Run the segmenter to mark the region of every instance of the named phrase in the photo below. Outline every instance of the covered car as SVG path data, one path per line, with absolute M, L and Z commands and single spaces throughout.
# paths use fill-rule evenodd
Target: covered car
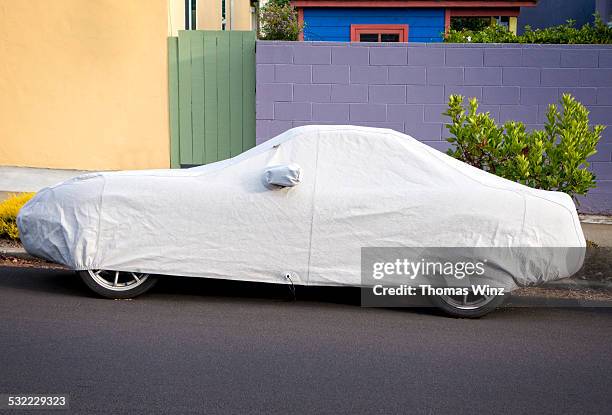
M 567 194 L 532 189 L 490 174 L 448 156 L 410 137 L 392 130 L 350 126 L 305 126 L 290 130 L 231 159 L 188 169 L 89 173 L 42 190 L 19 212 L 18 224 L 24 246 L 28 252 L 92 276 L 107 273 L 105 289 L 116 296 L 138 293 L 142 282 L 122 280 L 124 274 L 143 278 L 147 273 L 277 283 L 335 286 L 361 286 L 361 247 L 585 247 L 585 242 L 573 201 Z M 556 257 L 544 259 L 528 258 L 529 266 L 506 273 L 508 289 L 568 276 L 579 269 L 582 259 L 555 267 Z

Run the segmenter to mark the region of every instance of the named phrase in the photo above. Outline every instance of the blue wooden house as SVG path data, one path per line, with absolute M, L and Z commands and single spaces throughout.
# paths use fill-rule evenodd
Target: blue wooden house
M 510 30 L 516 33 L 517 18 L 521 7 L 531 7 L 536 5 L 536 0 L 380 0 L 292 0 L 292 4 L 297 8 L 299 19 L 306 25 L 300 40 L 314 41 L 393 42 L 439 42 L 443 40 L 443 35 L 450 27 L 451 17 L 489 17 L 507 25 Z

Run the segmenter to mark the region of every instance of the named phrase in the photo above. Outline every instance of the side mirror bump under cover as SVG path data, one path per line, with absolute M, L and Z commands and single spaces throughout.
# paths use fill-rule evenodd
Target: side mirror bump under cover
M 264 173 L 264 180 L 267 185 L 285 187 L 293 187 L 300 183 L 302 179 L 302 171 L 300 165 L 294 163 L 279 165 L 267 167 Z

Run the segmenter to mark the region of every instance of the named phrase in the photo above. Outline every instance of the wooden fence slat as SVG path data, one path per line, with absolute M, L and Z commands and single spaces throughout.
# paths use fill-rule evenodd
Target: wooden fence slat
M 180 155 L 179 142 L 180 138 L 179 107 L 179 85 L 178 62 L 178 37 L 170 37 L 167 39 L 168 53 L 169 100 L 170 156 L 170 164 L 171 168 L 176 168 L 180 167 Z
M 206 148 L 204 163 L 210 163 L 219 160 L 218 153 L 218 146 L 217 142 L 218 138 L 217 99 L 217 39 L 216 32 L 211 31 L 209 32 L 204 32 L 204 78 L 205 86 L 204 109 L 206 124 L 205 132 L 202 140 Z
M 179 31 L 178 44 L 179 66 L 179 106 L 180 142 L 179 146 L 180 150 L 180 164 L 192 164 L 192 131 L 191 108 L 191 38 L 188 31 Z
M 243 96 L 242 100 L 243 108 L 243 141 L 242 152 L 255 146 L 256 142 L 255 126 L 256 122 L 255 117 L 255 32 L 250 31 L 248 32 L 243 32 L 243 57 L 242 61 L 243 75 Z
M 230 81 L 230 156 L 236 156 L 242 152 L 242 134 L 243 112 L 242 99 L 243 95 L 242 80 L 242 33 L 237 31 L 230 31 L 230 69 L 229 73 Z
M 192 164 L 203 164 L 205 159 L 204 154 L 205 118 L 205 89 L 204 66 L 204 38 L 202 32 L 196 31 L 190 31 L 191 39 L 192 101 L 191 107 L 193 132 L 192 141 L 193 154 L 192 159 Z
M 229 158 L 231 154 L 230 147 L 230 49 L 230 37 L 229 32 L 225 31 L 217 33 L 217 83 L 218 99 L 217 103 L 218 135 L 218 159 L 221 160 Z

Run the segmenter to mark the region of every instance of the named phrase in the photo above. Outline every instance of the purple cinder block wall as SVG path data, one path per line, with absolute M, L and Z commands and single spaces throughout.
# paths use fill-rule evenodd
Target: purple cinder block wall
M 541 128 L 544 122 L 547 105 L 558 101 L 562 93 L 569 92 L 590 109 L 590 122 L 607 125 L 596 155 L 590 159 L 591 167 L 598 177 L 598 187 L 581 199 L 580 212 L 612 214 L 612 47 L 605 45 L 553 45 L 408 43 L 404 44 L 365 44 L 322 42 L 257 42 L 257 93 L 257 144 L 294 127 L 309 124 L 347 124 L 390 128 L 410 135 L 443 152 L 450 146 L 445 140 L 448 135 L 442 114 L 450 93 L 478 97 L 481 111 L 489 111 L 497 121 L 515 120 L 524 122 L 530 128 Z

